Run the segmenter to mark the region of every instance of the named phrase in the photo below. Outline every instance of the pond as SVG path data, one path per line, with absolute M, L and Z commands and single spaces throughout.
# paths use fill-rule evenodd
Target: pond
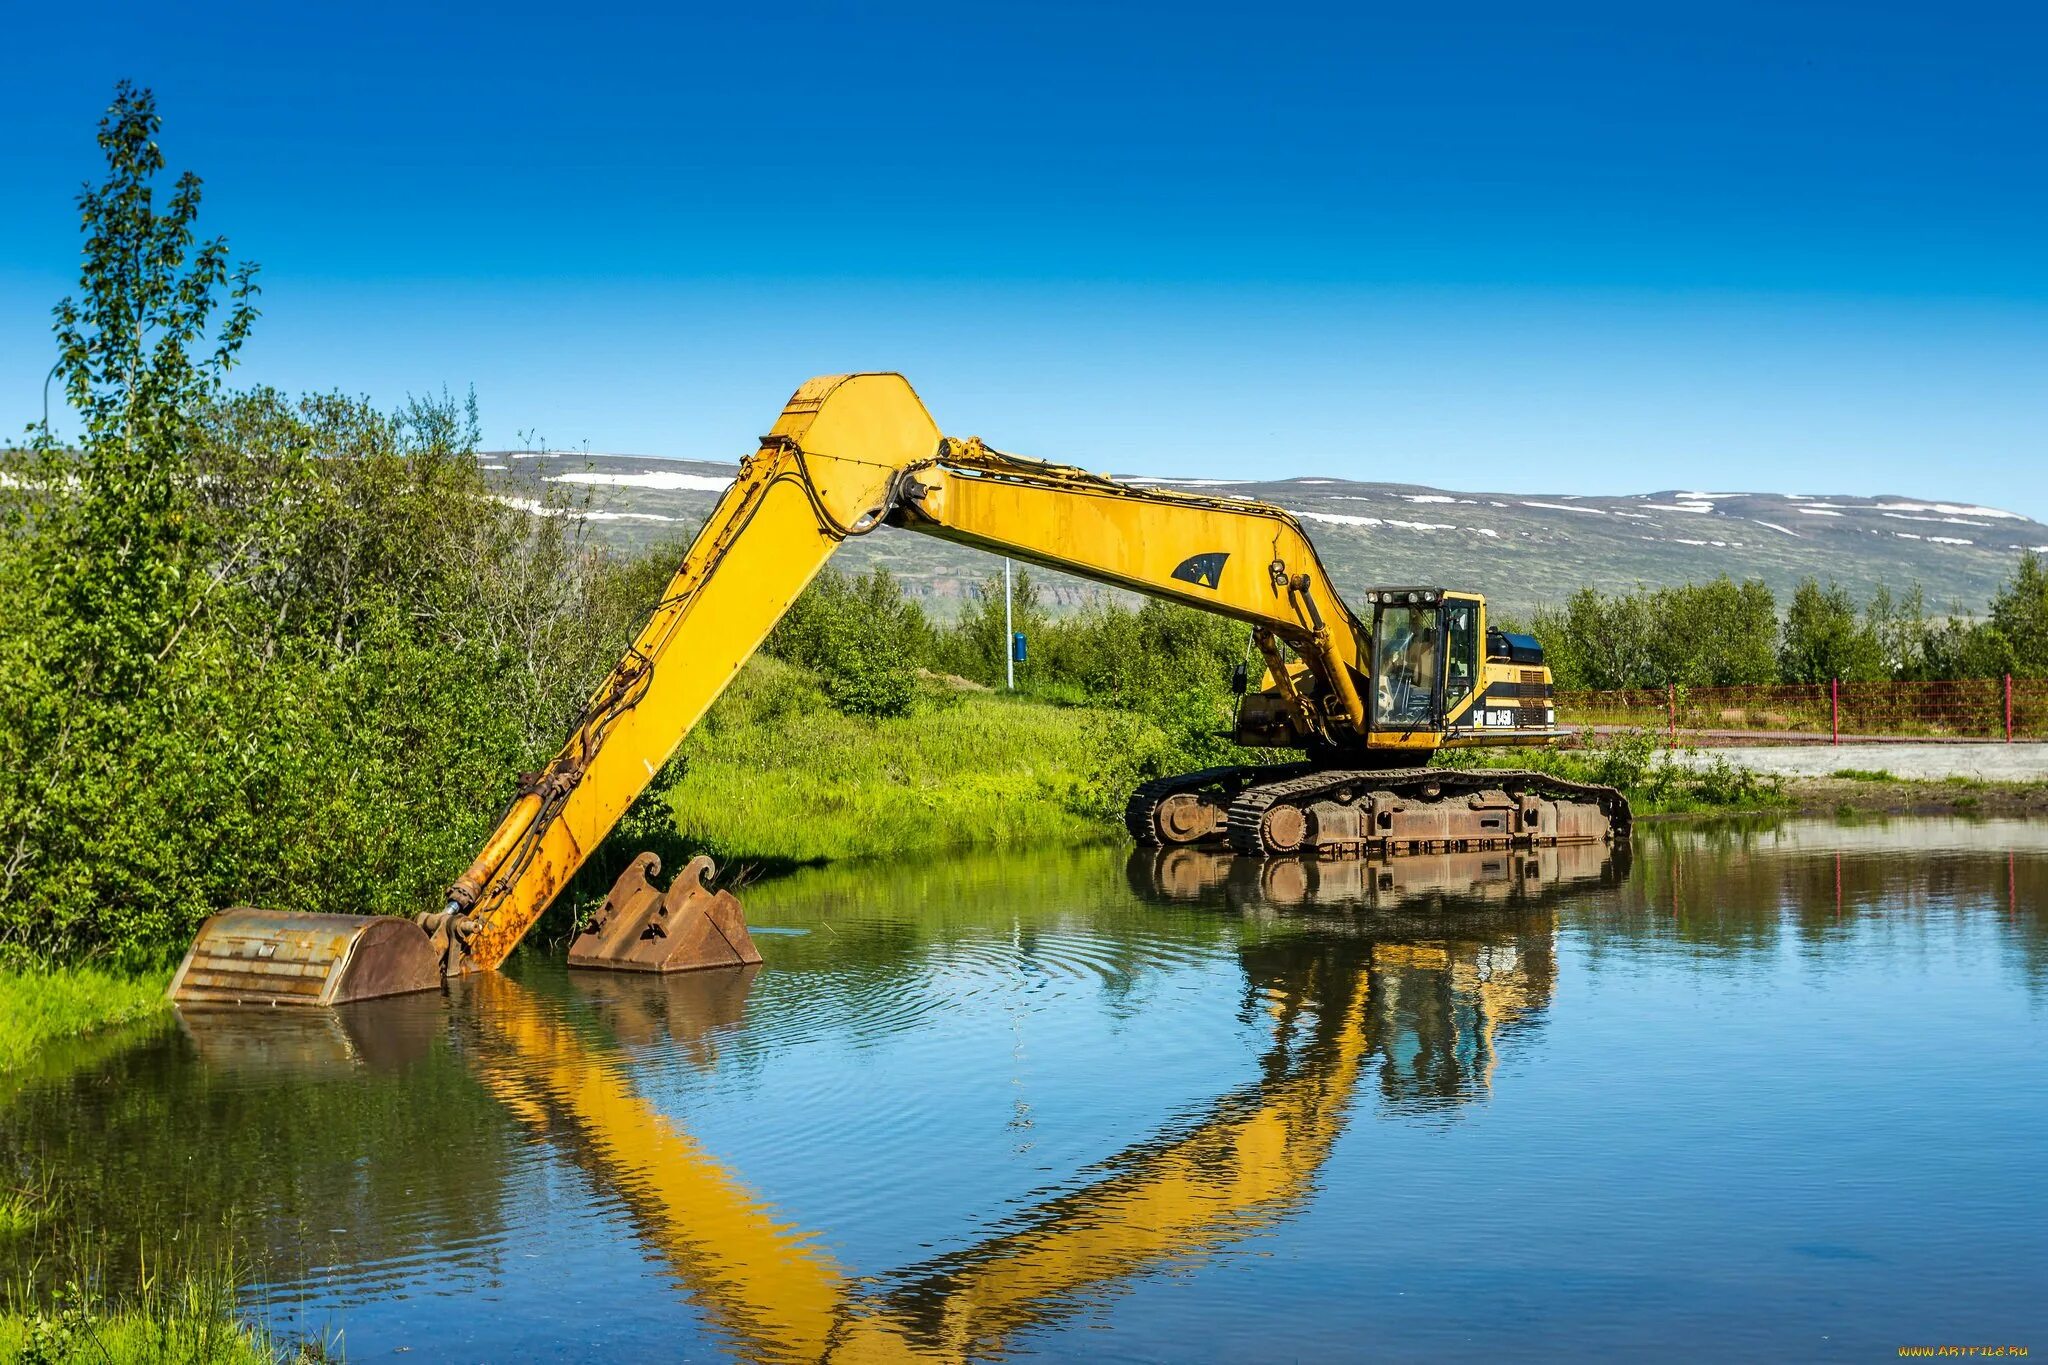
M 821 869 L 753 887 L 745 898 L 765 966 L 665 979 L 570 971 L 539 953 L 453 991 L 318 1014 L 196 1015 L 59 1052 L 0 1097 L 0 1145 L 17 1176 L 54 1185 L 64 1217 L 0 1244 L 0 1270 L 26 1284 L 86 1260 L 117 1284 L 139 1253 L 173 1244 L 236 1249 L 251 1309 L 285 1332 L 341 1333 L 350 1359 L 1091 1359 L 1144 1360 L 1656 1354 L 1862 1359 L 1920 1342 L 2040 1342 L 2048 1271 L 2048 1007 L 2048 827 L 2019 821 L 1899 820 L 1650 826 L 1620 858 L 1599 850 L 1310 864 L 1096 848 Z

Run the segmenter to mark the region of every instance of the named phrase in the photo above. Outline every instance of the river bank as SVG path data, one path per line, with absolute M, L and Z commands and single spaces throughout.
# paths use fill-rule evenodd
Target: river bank
M 1997 816 L 2048 817 L 2048 782 L 1989 782 L 1966 778 L 1919 780 L 1901 778 L 1883 770 L 1840 769 L 1826 776 L 1788 779 L 1784 788 L 1792 809 L 1801 814 L 1853 814 Z
M 0 969 L 0 1075 L 21 1069 L 51 1043 L 147 1018 L 167 1008 L 165 994 L 170 972 L 163 968 L 129 970 L 90 964 Z
M 53 1365 L 165 1365 L 309 1365 L 342 1359 L 323 1342 L 286 1343 L 244 1319 L 238 1308 L 234 1283 L 224 1275 L 212 1273 L 147 1283 L 139 1292 L 114 1303 L 79 1285 L 48 1306 L 19 1311 L 0 1311 L 0 1359 L 43 1362 Z
M 909 715 L 880 719 L 844 715 L 829 706 L 814 674 L 771 659 L 756 659 L 686 742 L 676 765 L 615 841 L 657 847 L 668 862 L 705 852 L 742 883 L 833 862 L 922 858 L 964 849 L 1053 848 L 1121 838 L 1121 807 L 1128 790 L 1153 773 L 1203 765 L 1162 722 L 1136 713 L 1018 697 L 926 679 L 920 703 Z M 1560 776 L 1622 787 L 1644 819 L 1755 812 L 1915 811 L 2004 813 L 2048 811 L 2048 787 L 1896 781 L 1882 774 L 1837 774 L 1825 779 L 1783 779 L 1708 756 L 1699 767 L 1673 761 L 1649 737 L 1622 736 L 1590 749 L 1459 755 L 1457 761 L 1544 767 Z M 0 1074 L 17 1071 L 51 1043 L 153 1016 L 164 1009 L 168 963 L 136 972 L 94 965 L 0 969 Z

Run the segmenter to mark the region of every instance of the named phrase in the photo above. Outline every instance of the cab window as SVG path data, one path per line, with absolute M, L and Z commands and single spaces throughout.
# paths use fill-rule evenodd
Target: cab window
M 1447 711 L 1455 708 L 1474 688 L 1478 674 L 1479 656 L 1478 652 L 1477 607 L 1472 603 L 1448 603 L 1443 612 L 1445 647 L 1445 703 Z
M 1374 720 L 1381 726 L 1415 727 L 1433 721 L 1438 661 L 1438 613 L 1436 607 L 1381 607 L 1376 624 Z

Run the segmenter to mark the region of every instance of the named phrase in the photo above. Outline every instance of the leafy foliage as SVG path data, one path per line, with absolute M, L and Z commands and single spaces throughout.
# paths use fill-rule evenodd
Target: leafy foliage
M 1987 655 L 1998 649 L 2010 660 L 2010 671 L 2029 678 L 2048 677 L 2048 575 L 2036 554 L 2024 553 L 2012 579 L 1991 602 L 1987 630 L 1996 632 L 1997 640 L 1985 650 Z
M 1784 623 L 1780 660 L 1781 673 L 1787 682 L 1820 683 L 1835 679 L 1854 682 L 1875 681 L 1885 674 L 1884 651 L 1872 624 L 1860 621 L 1847 591 L 1832 583 L 1824 590 L 1812 579 L 1799 584 Z
M 1737 584 L 1725 576 L 1704 585 L 1689 585 L 1604 597 L 1588 587 L 1571 596 L 1562 612 L 1538 612 L 1534 626 L 1561 685 L 1569 687 L 1723 686 L 1769 682 L 1775 675 L 1773 647 L 1777 632 L 1774 600 L 1768 588 L 1758 579 Z
M 1781 623 L 1772 594 L 1760 580 L 1728 580 L 1608 596 L 1583 588 L 1559 610 L 1537 611 L 1530 629 L 1542 639 L 1557 684 L 1566 689 L 1729 686 L 1746 684 L 1852 682 L 2048 675 L 2048 574 L 2033 553 L 2025 553 L 1981 620 L 1972 620 L 1957 603 L 1942 617 L 1931 617 L 1918 587 L 1896 596 L 1880 586 L 1860 612 L 1845 588 L 1808 579 L 1798 585 Z
M 854 579 L 830 569 L 821 573 L 774 629 L 766 646 L 770 654 L 821 674 L 833 705 L 845 714 L 870 717 L 907 716 L 917 695 L 915 672 L 933 653 L 933 632 L 919 605 L 905 598 L 888 570 L 879 568 Z
M 151 180 L 163 166 L 152 99 L 123 86 L 101 132 L 107 179 L 81 197 L 87 246 L 79 296 L 57 309 L 60 369 L 83 428 L 74 449 L 39 428 L 6 470 L 0 585 L 12 607 L 0 620 L 0 947 L 16 957 L 150 956 L 187 939 L 205 913 L 238 902 L 355 912 L 418 909 L 467 860 L 516 774 L 550 749 L 645 607 L 632 576 L 583 548 L 569 518 L 525 515 L 490 498 L 475 467 L 475 410 L 443 394 L 387 415 L 337 394 L 292 401 L 271 390 L 226 394 L 220 380 L 253 324 L 253 266 L 228 273 L 223 242 L 195 243 L 198 180 L 182 176 L 164 214 L 151 209 Z

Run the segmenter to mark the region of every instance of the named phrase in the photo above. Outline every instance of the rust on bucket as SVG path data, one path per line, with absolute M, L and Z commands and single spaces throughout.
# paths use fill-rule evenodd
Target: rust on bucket
M 739 902 L 728 892 L 709 888 L 715 869 L 709 857 L 694 858 L 663 892 L 652 880 L 660 872 L 660 859 L 653 853 L 641 853 L 619 878 L 587 927 L 570 946 L 569 966 L 652 972 L 672 972 L 758 964 L 763 961 L 748 932 Z
M 442 981 L 440 956 L 427 934 L 413 922 L 395 917 L 289 913 L 241 907 L 209 916 L 173 978 L 169 998 L 181 1005 L 223 1005 L 326 1006 L 438 988 Z

